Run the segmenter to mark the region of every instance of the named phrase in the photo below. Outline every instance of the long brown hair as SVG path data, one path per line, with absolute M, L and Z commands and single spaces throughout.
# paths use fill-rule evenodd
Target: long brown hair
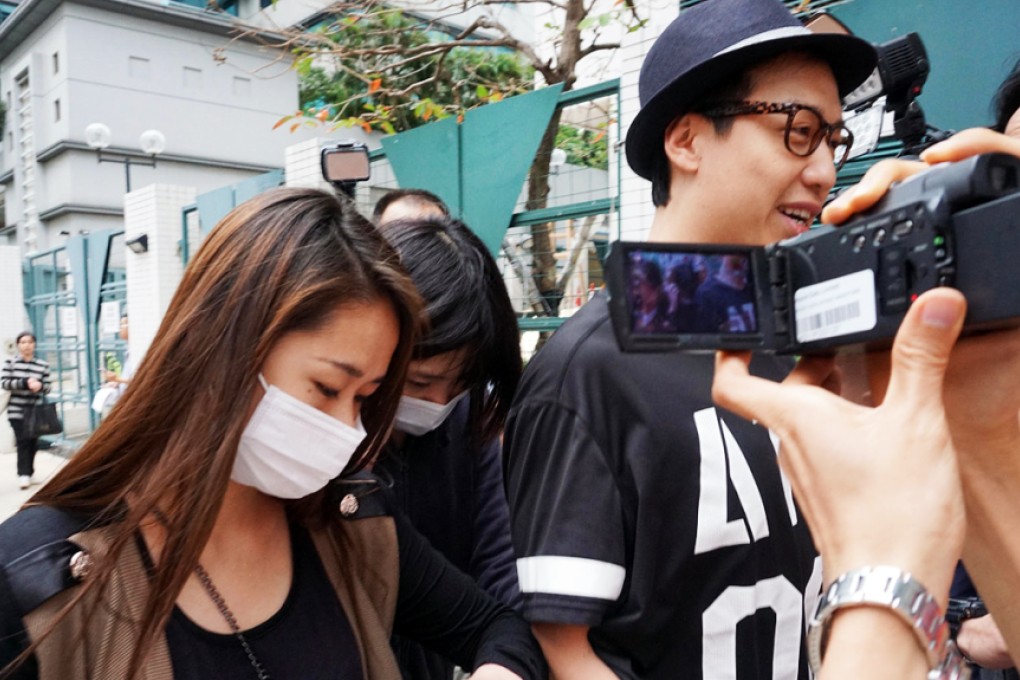
M 111 554 L 98 565 L 64 615 L 91 589 L 102 589 L 109 580 L 117 555 L 134 539 L 141 523 L 155 510 L 166 525 L 166 542 L 150 580 L 151 592 L 131 666 L 133 677 L 163 627 L 211 532 L 224 497 L 240 438 L 247 421 L 260 368 L 274 344 L 290 331 L 319 328 L 340 305 L 382 299 L 390 301 L 401 324 L 398 345 L 383 384 L 362 406 L 362 419 L 368 435 L 349 466 L 348 472 L 368 463 L 388 437 L 416 334 L 421 302 L 393 250 L 352 206 L 326 193 L 308 189 L 277 189 L 256 197 L 233 210 L 213 229 L 186 271 L 155 338 L 124 395 L 110 415 L 53 480 L 34 496 L 31 503 L 58 507 L 94 518 L 95 524 L 111 523 Z M 288 510 L 302 518 L 325 514 L 325 492 L 292 503 Z

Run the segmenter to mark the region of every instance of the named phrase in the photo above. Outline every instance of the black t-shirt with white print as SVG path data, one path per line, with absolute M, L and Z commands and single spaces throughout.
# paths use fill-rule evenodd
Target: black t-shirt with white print
M 661 679 L 806 680 L 808 673 L 803 641 L 807 614 L 816 602 L 821 582 L 820 561 L 776 461 L 776 444 L 765 429 L 714 406 L 710 396 L 714 357 L 709 353 L 621 353 L 613 336 L 604 294 L 599 294 L 567 322 L 530 362 L 513 407 L 505 434 L 507 481 L 514 544 L 527 619 L 591 626 L 589 638 L 597 654 L 622 678 Z M 756 356 L 751 371 L 778 380 L 789 370 L 788 360 Z

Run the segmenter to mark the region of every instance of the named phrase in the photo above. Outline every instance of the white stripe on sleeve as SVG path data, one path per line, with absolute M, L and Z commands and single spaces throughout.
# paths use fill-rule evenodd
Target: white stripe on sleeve
M 534 556 L 516 560 L 521 593 L 543 593 L 596 598 L 606 600 L 616 600 L 621 594 L 626 574 L 625 568 L 618 565 L 586 558 L 559 556 Z

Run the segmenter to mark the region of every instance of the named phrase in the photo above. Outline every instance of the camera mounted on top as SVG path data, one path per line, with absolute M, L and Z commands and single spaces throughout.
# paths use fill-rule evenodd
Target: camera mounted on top
M 932 144 L 947 138 L 953 133 L 939 130 L 928 124 L 916 98 L 921 94 L 930 71 L 930 62 L 922 40 L 918 33 L 910 33 L 874 46 L 879 58 L 874 72 L 860 86 L 843 97 L 843 109 L 848 112 L 845 122 L 854 134 L 855 144 L 850 153 L 851 159 L 875 150 L 886 113 L 892 113 L 894 135 L 905 146 L 902 155 L 916 155 Z M 827 12 L 822 11 L 810 16 L 805 22 L 805 26 L 814 32 L 853 34 L 848 28 Z
M 346 140 L 324 145 L 320 152 L 320 166 L 323 179 L 330 183 L 335 189 L 350 198 L 354 198 L 354 192 L 357 182 L 366 180 L 370 178 L 371 170 L 368 147 L 362 142 L 354 140 Z

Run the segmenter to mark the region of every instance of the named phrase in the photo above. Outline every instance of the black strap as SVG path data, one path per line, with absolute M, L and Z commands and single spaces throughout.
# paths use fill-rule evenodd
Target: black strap
M 345 520 L 353 520 L 392 515 L 386 495 L 383 491 L 383 486 L 379 479 L 370 473 L 362 471 L 350 476 L 332 482 L 328 491 L 330 505 L 336 509 L 338 516 Z M 352 496 L 357 502 L 357 510 L 353 512 L 340 510 L 343 499 L 348 496 Z

